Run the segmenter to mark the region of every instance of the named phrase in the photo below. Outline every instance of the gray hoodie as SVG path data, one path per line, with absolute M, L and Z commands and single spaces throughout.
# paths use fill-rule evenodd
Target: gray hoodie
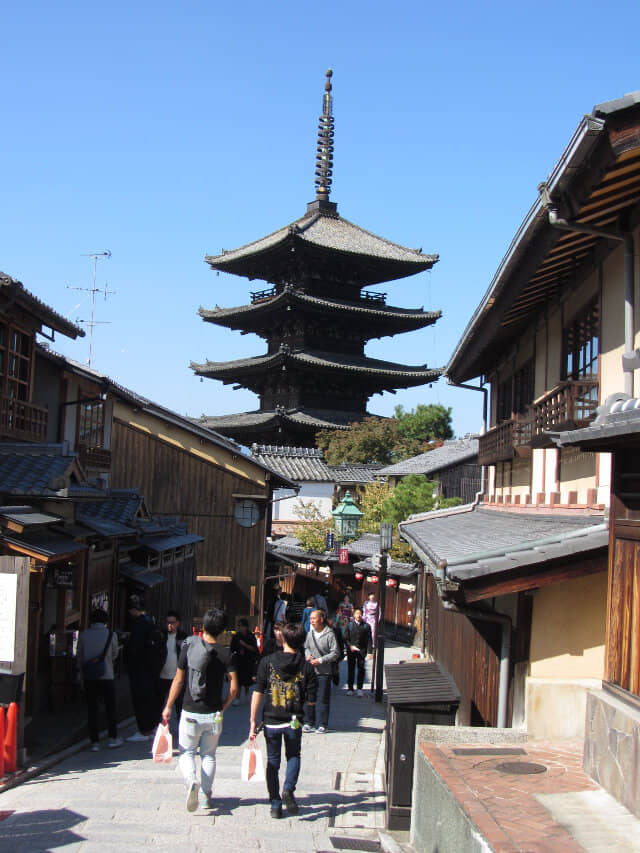
M 339 660 L 340 654 L 333 629 L 327 626 L 321 632 L 316 633 L 312 627 L 308 633 L 305 642 L 305 650 L 307 659 L 318 659 L 322 662 L 314 668 L 319 675 L 330 675 L 332 672 L 332 662 Z

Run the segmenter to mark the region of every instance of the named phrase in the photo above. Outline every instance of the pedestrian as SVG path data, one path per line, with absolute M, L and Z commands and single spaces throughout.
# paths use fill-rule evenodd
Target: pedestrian
M 306 599 L 306 605 L 303 611 L 302 616 L 302 624 L 306 633 L 307 632 L 310 630 L 310 616 L 313 611 L 316 607 L 315 597 L 311 596 Z
M 249 620 L 241 617 L 238 621 L 238 630 L 232 638 L 230 646 L 231 650 L 236 656 L 236 663 L 239 687 L 239 693 L 233 704 L 239 706 L 243 687 L 247 698 L 254 679 L 255 671 L 259 655 L 256 637 L 249 630 Z
M 107 744 L 108 748 L 116 748 L 122 745 L 123 739 L 118 737 L 114 675 L 114 666 L 119 650 L 116 634 L 107 627 L 108 615 L 104 609 L 96 608 L 91 611 L 89 628 L 81 632 L 78 640 L 77 659 L 85 690 L 87 704 L 88 726 L 91 745 L 91 750 L 95 752 L 99 750 L 99 701 L 104 702 L 109 738 Z
M 163 632 L 166 648 L 166 658 L 159 675 L 161 702 L 161 707 L 165 706 L 169 691 L 177 670 L 178 657 L 182 644 L 187 637 L 186 633 L 180 629 L 180 617 L 176 610 L 169 610 L 164 619 L 165 626 Z M 175 713 L 172 717 L 172 734 L 177 738 L 178 725 L 182 706 L 182 693 L 175 701 Z
M 353 616 L 353 605 L 347 592 L 336 610 L 335 622 L 336 626 L 344 633 Z
M 254 740 L 256 736 L 256 721 L 264 696 L 265 700 L 263 715 L 267 753 L 266 777 L 271 817 L 278 819 L 283 817 L 282 807 L 283 803 L 289 816 L 297 815 L 299 810 L 294 795 L 300 769 L 302 730 L 300 721 L 306 707 L 314 706 L 316 698 L 318 679 L 314 667 L 304 659 L 303 648 L 305 640 L 305 632 L 301 623 L 288 623 L 282 629 L 283 649 L 261 660 L 258 670 L 256 684 L 251 703 L 249 739 Z M 279 774 L 283 739 L 287 761 L 285 779 L 281 797 Z
M 365 602 L 363 608 L 363 615 L 364 621 L 371 627 L 372 644 L 375 644 L 376 633 L 378 618 L 378 603 L 375 594 L 371 593 Z
M 275 652 L 282 650 L 283 646 L 282 630 L 284 626 L 284 622 L 277 621 L 273 626 L 273 636 L 265 641 L 263 651 L 263 656 L 266 656 Z
M 362 697 L 365 672 L 365 663 L 367 655 L 372 651 L 372 639 L 371 628 L 363 619 L 362 611 L 358 607 L 354 612 L 353 619 L 347 627 L 345 634 L 347 653 L 348 677 L 348 685 L 347 694 L 352 696 L 354 692 L 354 677 L 357 671 L 357 695 Z
M 342 630 L 336 625 L 336 620 L 330 618 L 327 620 L 327 624 L 333 631 L 335 636 L 338 649 L 338 658 L 332 662 L 332 678 L 333 684 L 337 687 L 340 683 L 340 663 L 345 655 L 345 642 Z
M 238 680 L 234 656 L 229 647 L 218 644 L 217 639 L 224 627 L 224 612 L 218 609 L 210 609 L 204 614 L 202 636 L 191 636 L 183 643 L 179 656 L 177 669 L 162 716 L 165 723 L 169 723 L 175 701 L 184 688 L 183 708 L 179 725 L 179 746 L 182 751 L 179 760 L 179 765 L 187 787 L 186 809 L 191 813 L 198 808 L 200 788 L 203 796 L 203 806 L 213 808 L 212 791 L 216 768 L 216 752 L 223 725 L 223 715 L 238 693 Z M 197 779 L 196 755 L 199 751 L 201 762 L 199 783 Z M 228 677 L 230 690 L 223 701 L 223 688 Z
M 139 595 L 134 594 L 129 596 L 127 604 L 130 621 L 130 633 L 124 649 L 124 658 L 129 676 L 130 688 L 134 712 L 138 728 L 134 734 L 125 739 L 130 742 L 140 742 L 150 740 L 161 717 L 162 700 L 160 689 L 159 675 L 166 658 L 166 645 L 161 632 L 145 611 L 143 602 Z
M 303 732 L 316 732 L 322 734 L 327 730 L 330 710 L 331 688 L 333 673 L 333 663 L 338 660 L 339 652 L 334 630 L 326 624 L 324 611 L 315 609 L 312 613 L 310 619 L 311 628 L 306 637 L 305 644 L 306 658 L 316 670 L 318 677 L 318 686 L 316 704 L 308 706 L 303 728 Z

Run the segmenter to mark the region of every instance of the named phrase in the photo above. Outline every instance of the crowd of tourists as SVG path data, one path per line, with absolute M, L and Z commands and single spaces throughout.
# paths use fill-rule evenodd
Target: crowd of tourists
M 212 791 L 216 765 L 216 752 L 223 729 L 224 714 L 231 705 L 239 705 L 243 696 L 249 700 L 249 744 L 253 746 L 258 733 L 263 729 L 267 747 L 266 780 L 272 818 L 298 814 L 295 791 L 299 774 L 303 734 L 328 732 L 332 686 L 340 684 L 339 663 L 347 654 L 347 696 L 362 696 L 367 656 L 372 653 L 377 615 L 375 607 L 354 608 L 347 594 L 336 610 L 335 618 L 330 620 L 324 595 L 310 597 L 294 622 L 282 592 L 277 588 L 265 621 L 265 637 L 261 651 L 246 619 L 241 619 L 229 645 L 219 642 L 226 623 L 223 611 L 212 608 L 204 614 L 201 634 L 190 636 L 181 631 L 179 613 L 168 611 L 161 629 L 146 613 L 141 599 L 134 595 L 128 599 L 129 633 L 123 651 L 138 730 L 126 740 L 136 742 L 151 740 L 159 724 L 168 726 L 181 750 L 178 762 L 187 787 L 186 804 L 187 811 L 213 807 Z M 107 628 L 108 616 L 103 610 L 93 610 L 90 627 L 79 636 L 78 661 L 85 685 L 91 750 L 99 751 L 99 703 L 104 702 L 108 728 L 107 748 L 118 748 L 123 742 L 117 731 L 113 665 L 119 653 L 117 634 Z M 285 780 L 281 790 L 279 775 L 283 743 L 286 760 Z M 200 775 L 195 757 L 200 756 Z

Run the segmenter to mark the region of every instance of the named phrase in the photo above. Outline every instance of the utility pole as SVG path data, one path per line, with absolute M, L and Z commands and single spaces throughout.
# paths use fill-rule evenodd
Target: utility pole
M 384 667 L 385 616 L 386 598 L 386 588 L 388 564 L 389 557 L 388 552 L 392 546 L 392 539 L 393 525 L 389 523 L 383 523 L 380 527 L 380 556 L 378 608 L 378 624 L 376 634 L 376 655 L 375 702 L 381 702 L 383 693 Z
M 99 288 L 96 283 L 97 275 L 97 268 L 98 260 L 107 259 L 111 257 L 111 253 L 108 249 L 106 251 L 89 253 L 85 255 L 93 260 L 93 272 L 92 287 L 86 288 L 68 286 L 66 288 L 85 292 L 91 294 L 91 305 L 90 320 L 85 320 L 77 319 L 78 323 L 85 325 L 89 328 L 89 349 L 87 361 L 87 365 L 91 367 L 93 339 L 93 330 L 96 325 L 104 324 L 108 324 L 108 321 L 95 321 L 96 293 L 102 293 L 106 302 L 107 295 L 116 294 L 116 291 L 107 290 L 106 282 L 103 289 Z

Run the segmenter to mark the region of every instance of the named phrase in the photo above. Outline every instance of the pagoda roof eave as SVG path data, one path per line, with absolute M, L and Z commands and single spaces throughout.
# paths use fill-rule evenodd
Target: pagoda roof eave
M 297 427 L 309 428 L 310 430 L 329 429 L 348 430 L 350 424 L 362 419 L 366 414 L 354 412 L 341 412 L 333 410 L 278 409 L 269 411 L 258 410 L 249 412 L 217 416 L 204 416 L 197 422 L 208 428 L 222 431 L 231 430 L 267 429 L 279 425 L 289 425 Z
M 198 375 L 228 382 L 239 380 L 243 377 L 262 374 L 283 366 L 296 367 L 302 370 L 323 371 L 341 373 L 356 373 L 377 379 L 408 380 L 421 384 L 436 380 L 442 373 L 442 369 L 430 369 L 425 365 L 415 366 L 405 365 L 359 356 L 351 356 L 309 351 L 296 350 L 288 352 L 282 349 L 275 353 L 224 362 L 214 362 L 208 361 L 203 364 L 191 362 L 190 367 Z
M 421 250 L 408 248 L 384 239 L 336 215 L 317 212 L 306 216 L 257 240 L 233 250 L 224 250 L 219 256 L 205 256 L 205 261 L 214 269 L 254 279 L 272 280 L 275 269 L 281 269 L 283 273 L 290 268 L 292 250 L 300 256 L 308 255 L 316 261 L 324 259 L 332 265 L 339 256 L 347 258 L 354 277 L 361 286 L 402 278 L 432 268 L 439 258 L 437 254 L 423 255 Z
M 426 311 L 422 308 L 416 309 L 405 309 L 370 300 L 363 300 L 362 304 L 326 297 L 321 297 L 288 288 L 282 292 L 253 303 L 235 307 L 208 309 L 200 307 L 198 313 L 205 322 L 236 329 L 249 330 L 259 327 L 260 322 L 289 305 L 327 314 L 345 314 L 379 326 L 388 326 L 390 334 L 402 330 L 415 330 L 435 323 L 442 315 L 441 311 Z

